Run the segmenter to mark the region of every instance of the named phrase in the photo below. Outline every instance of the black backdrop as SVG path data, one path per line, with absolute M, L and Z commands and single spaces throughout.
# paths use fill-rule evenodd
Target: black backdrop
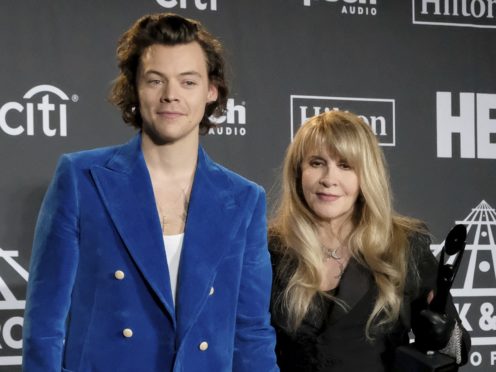
M 119 112 L 105 100 L 116 73 L 115 48 L 118 37 L 140 16 L 151 12 L 171 11 L 201 20 L 225 45 L 232 88 L 228 113 L 219 128 L 201 140 L 211 157 L 267 188 L 269 207 L 277 196 L 277 180 L 284 151 L 303 118 L 326 109 L 340 108 L 361 114 L 375 129 L 389 162 L 397 211 L 426 220 L 434 235 L 433 251 L 437 252 L 451 226 L 458 221 L 469 226 L 469 243 L 453 294 L 466 328 L 471 332 L 473 347 L 470 364 L 462 371 L 488 371 L 496 365 L 496 271 L 495 214 L 496 158 L 496 7 L 491 0 L 145 0 L 139 1 L 3 0 L 0 9 L 0 370 L 18 371 L 22 346 L 21 335 L 26 283 L 33 230 L 40 203 L 60 153 L 125 142 L 134 132 L 121 122 Z

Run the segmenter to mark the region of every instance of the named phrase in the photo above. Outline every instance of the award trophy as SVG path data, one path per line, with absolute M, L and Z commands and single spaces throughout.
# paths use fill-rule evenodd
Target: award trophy
M 455 321 L 446 315 L 446 306 L 450 290 L 461 262 L 465 247 L 466 229 L 464 225 L 456 225 L 447 236 L 439 260 L 435 295 L 426 309 L 422 310 L 416 320 L 415 335 L 415 343 L 397 348 L 396 352 L 394 372 L 447 372 L 458 371 L 458 366 L 452 358 L 437 351 L 445 347 L 453 329 Z M 453 264 L 445 264 L 445 256 L 451 256 L 457 254 Z

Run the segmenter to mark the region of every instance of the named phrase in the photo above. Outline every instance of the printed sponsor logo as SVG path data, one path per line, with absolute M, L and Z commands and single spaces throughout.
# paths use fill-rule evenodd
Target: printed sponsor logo
M 464 158 L 496 159 L 496 94 L 469 93 L 469 92 L 456 94 L 451 92 L 437 92 L 436 97 L 437 116 L 436 120 L 437 126 L 437 157 L 442 158 L 453 158 L 453 150 L 458 152 L 458 148 L 453 144 L 453 136 L 459 138 L 459 157 Z
M 464 327 L 470 334 L 472 346 L 469 361 L 473 366 L 480 367 L 480 371 L 488 371 L 490 366 L 496 366 L 496 218 L 496 211 L 483 199 L 464 219 L 454 222 L 458 224 L 463 224 L 467 230 L 467 240 L 460 267 L 451 291 L 460 318 Z M 439 255 L 445 243 L 430 245 L 435 257 Z M 452 264 L 457 256 L 453 255 L 447 260 L 447 264 Z
M 434 25 L 463 27 L 486 28 L 496 28 L 496 21 L 495 17 L 496 11 L 496 0 L 412 0 L 412 20 L 414 24 Z
M 215 128 L 210 128 L 208 132 L 209 135 L 240 136 L 246 135 L 246 104 L 244 101 L 237 105 L 232 97 L 227 100 L 226 112 L 223 116 L 217 117 L 210 117 L 210 119 L 213 123 L 217 124 Z
M 38 85 L 29 90 L 23 97 L 24 102 L 7 102 L 0 107 L 0 130 L 6 134 L 12 136 L 16 136 L 23 135 L 32 136 L 40 134 L 50 137 L 57 136 L 63 137 L 67 136 L 67 106 L 65 101 L 70 101 L 69 97 L 60 89 L 51 85 Z M 71 100 L 76 103 L 80 98 L 76 95 L 72 95 Z M 38 103 L 32 102 L 39 98 Z
M 395 146 L 395 99 L 362 98 L 342 97 L 312 96 L 302 95 L 291 95 L 291 141 L 299 127 L 309 118 L 326 111 L 335 110 L 350 111 L 360 116 L 371 128 L 376 135 L 381 146 Z
M 303 0 L 303 5 L 309 7 L 318 3 L 331 3 L 334 7 L 334 9 L 338 10 L 341 14 L 356 15 L 375 16 L 377 13 L 377 0 Z
M 18 286 L 13 286 L 9 287 L 6 282 L 6 278 L 15 278 L 19 277 L 27 283 L 28 277 L 28 273 L 15 259 L 19 253 L 18 251 L 0 249 L 0 293 L 2 297 L 0 300 L 0 366 L 4 366 L 21 365 L 22 359 L 22 338 L 23 316 L 25 305 L 25 300 L 19 300 L 20 295 Z
M 208 10 L 217 11 L 217 0 L 155 0 L 161 6 L 168 9 L 178 7 L 181 9 L 187 9 L 189 4 L 189 8 L 193 7 L 199 10 Z

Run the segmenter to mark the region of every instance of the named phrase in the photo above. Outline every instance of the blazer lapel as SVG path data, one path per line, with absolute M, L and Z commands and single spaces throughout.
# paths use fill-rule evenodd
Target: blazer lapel
M 209 295 L 210 289 L 216 274 L 216 268 L 229 248 L 230 235 L 236 228 L 235 213 L 236 207 L 229 180 L 216 164 L 212 162 L 200 147 L 199 152 L 198 163 L 191 194 L 180 263 L 176 304 L 177 338 L 179 343 L 196 320 Z
M 174 308 L 168 270 L 161 229 L 150 178 L 141 149 L 141 136 L 137 135 L 127 144 L 121 147 L 114 157 L 104 167 L 100 166 L 92 167 L 91 172 L 99 191 L 113 221 L 130 255 L 145 278 L 171 316 L 171 321 L 175 324 Z

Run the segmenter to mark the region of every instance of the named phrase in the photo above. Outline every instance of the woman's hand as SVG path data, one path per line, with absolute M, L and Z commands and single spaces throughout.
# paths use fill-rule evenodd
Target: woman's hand
M 455 323 L 455 319 L 445 314 L 441 314 L 431 310 L 428 305 L 427 307 L 416 314 L 412 314 L 412 329 L 415 335 L 415 342 L 418 347 L 424 351 L 433 350 L 433 351 L 443 349 L 447 344 L 452 334 Z M 427 303 L 430 304 L 434 297 L 434 292 L 431 290 L 427 296 Z

